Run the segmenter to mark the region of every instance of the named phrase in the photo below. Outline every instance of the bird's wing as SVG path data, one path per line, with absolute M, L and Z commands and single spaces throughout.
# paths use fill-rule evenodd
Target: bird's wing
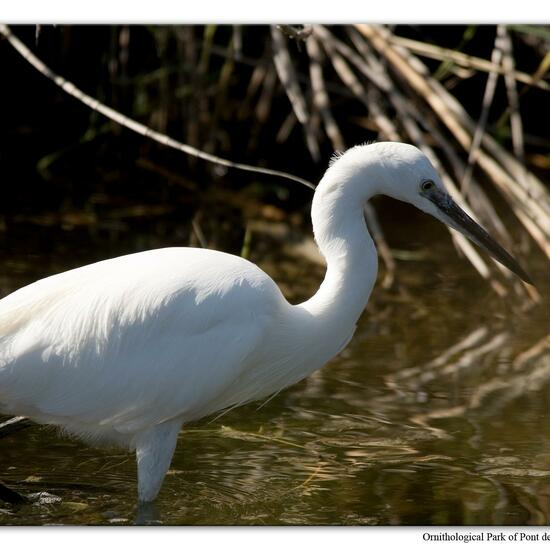
M 284 301 L 273 281 L 251 263 L 229 255 L 193 249 L 163 249 L 102 262 L 45 279 L 27 287 L 0 301 L 0 406 L 11 411 L 52 422 L 105 427 L 120 431 L 134 432 L 175 416 L 193 420 L 216 409 L 216 396 L 238 378 L 257 350 L 276 310 Z

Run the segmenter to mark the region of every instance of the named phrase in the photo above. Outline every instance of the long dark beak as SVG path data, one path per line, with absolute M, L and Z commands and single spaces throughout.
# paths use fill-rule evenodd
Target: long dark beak
M 476 222 L 462 210 L 450 196 L 438 189 L 428 197 L 437 207 L 447 225 L 459 231 L 487 252 L 497 261 L 506 267 L 527 283 L 534 285 L 531 279 L 514 258 L 502 247 Z

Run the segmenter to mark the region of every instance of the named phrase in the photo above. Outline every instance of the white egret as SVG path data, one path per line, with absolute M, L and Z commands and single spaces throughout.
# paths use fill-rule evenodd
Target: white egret
M 51 424 L 91 442 L 110 442 L 136 450 L 139 502 L 150 502 L 156 497 L 170 463 L 182 425 L 228 407 L 264 398 L 308 376 L 338 354 L 351 338 L 377 277 L 377 253 L 364 221 L 363 206 L 373 195 L 382 194 L 408 202 L 466 235 L 528 283 L 529 279 L 513 258 L 455 204 L 426 156 L 413 146 L 399 143 L 378 143 L 354 147 L 333 161 L 316 189 L 312 207 L 312 220 L 316 241 L 328 264 L 325 279 L 315 295 L 303 303 L 290 306 L 272 279 L 250 261 L 218 251 L 189 248 L 165 248 L 110 259 L 42 279 L 12 293 L 0 301 L 0 409 L 3 413 L 26 416 L 40 423 Z

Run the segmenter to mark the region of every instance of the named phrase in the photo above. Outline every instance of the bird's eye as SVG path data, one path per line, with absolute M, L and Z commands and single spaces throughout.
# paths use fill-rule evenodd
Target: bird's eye
M 433 181 L 431 180 L 426 180 L 422 182 L 421 186 L 421 190 L 424 191 L 429 191 L 434 188 L 435 185 Z

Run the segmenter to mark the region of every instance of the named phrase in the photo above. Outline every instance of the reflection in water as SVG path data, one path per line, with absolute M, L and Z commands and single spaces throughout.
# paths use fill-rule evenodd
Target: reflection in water
M 158 515 L 135 508 L 135 462 L 131 454 L 111 449 L 95 449 L 57 435 L 52 428 L 36 426 L 0 439 L 0 478 L 24 494 L 46 491 L 63 499 L 17 507 L 0 505 L 0 524 L 130 524 L 134 523 L 195 524 L 550 524 L 550 431 L 548 427 L 550 368 L 550 323 L 547 298 L 550 287 L 539 288 L 546 303 L 525 312 L 492 294 L 469 270 L 468 265 L 450 253 L 444 240 L 421 261 L 399 260 L 397 291 L 376 291 L 349 347 L 330 365 L 266 403 L 254 403 L 185 428 L 157 504 Z M 19 247 L 3 242 L 2 295 L 45 274 L 137 249 L 162 246 L 171 230 L 165 229 L 156 236 L 149 226 L 130 242 L 79 232 L 72 243 L 67 232 L 19 235 Z M 252 257 L 270 273 L 294 302 L 310 294 L 319 282 L 323 268 L 278 251 L 280 247 L 255 238 Z M 57 243 L 37 253 L 36 239 Z M 538 280 L 547 284 L 542 265 Z

